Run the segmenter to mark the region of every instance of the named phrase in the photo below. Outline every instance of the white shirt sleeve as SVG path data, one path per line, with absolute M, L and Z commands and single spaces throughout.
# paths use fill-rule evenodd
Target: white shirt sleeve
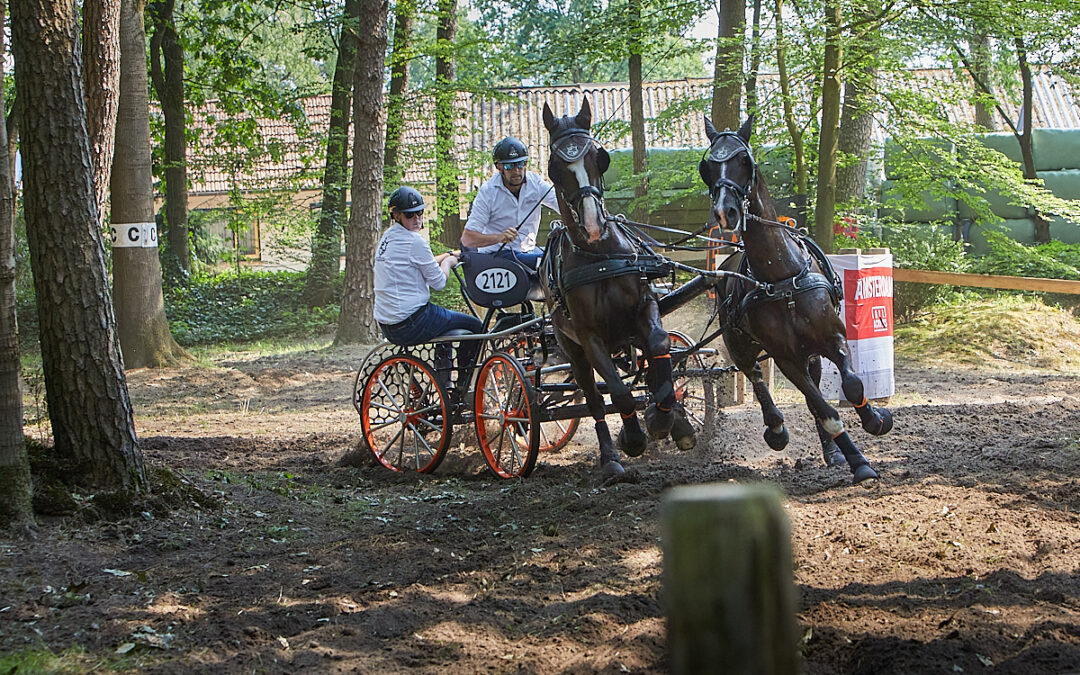
M 541 180 L 542 187 L 546 192 L 541 203 L 557 213 L 560 213 L 558 201 L 555 191 L 547 181 Z
M 486 189 L 487 183 L 482 185 L 473 201 L 467 221 L 464 228 L 483 234 L 488 234 L 485 228 L 491 220 L 492 194 L 492 190 Z
M 411 261 L 420 271 L 427 285 L 434 290 L 441 290 L 446 286 L 447 279 L 436 261 L 428 243 L 419 237 L 415 237 L 411 253 Z

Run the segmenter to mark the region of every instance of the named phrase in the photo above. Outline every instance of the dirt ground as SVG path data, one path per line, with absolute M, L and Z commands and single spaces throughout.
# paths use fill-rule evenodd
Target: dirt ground
M 1021 369 L 999 361 L 961 370 L 943 363 L 897 363 L 894 432 L 878 439 L 862 432 L 851 409 L 843 410 L 844 422 L 884 480 L 873 490 L 851 485 L 848 471 L 823 467 L 809 413 L 790 391 L 780 393 L 792 440 L 783 453 L 766 449 L 758 408 L 752 404 L 725 410 L 717 433 L 686 453 L 661 443 L 627 464 L 640 472 L 638 482 L 599 486 L 592 425 L 583 425 L 572 445 L 543 457 L 530 479 L 504 482 L 489 475 L 478 452 L 456 446 L 434 476 L 396 475 L 378 466 L 340 467 L 336 462 L 359 441 L 359 418 L 351 404 L 352 378 L 364 349 L 323 349 L 271 357 L 231 354 L 207 366 L 128 373 L 142 450 L 149 467 L 168 467 L 212 500 L 144 512 L 121 522 L 88 524 L 78 516 L 43 518 L 37 542 L 0 540 L 0 653 L 52 651 L 75 670 L 164 673 L 402 672 L 655 673 L 667 672 L 658 517 L 664 490 L 682 484 L 765 481 L 783 489 L 792 532 L 801 644 L 806 673 L 1080 673 L 1080 377 Z

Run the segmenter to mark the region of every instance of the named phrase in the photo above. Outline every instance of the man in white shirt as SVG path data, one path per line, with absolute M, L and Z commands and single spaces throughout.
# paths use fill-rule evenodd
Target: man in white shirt
M 422 217 L 425 206 L 422 196 L 413 188 L 403 186 L 392 192 L 389 201 L 392 224 L 384 234 L 377 247 L 374 270 L 374 316 L 387 340 L 398 345 L 417 345 L 460 327 L 478 334 L 482 329 L 482 322 L 476 317 L 443 308 L 430 302 L 430 291 L 444 288 L 451 269 L 458 261 L 452 253 L 433 255 L 429 244 L 419 233 L 423 225 Z M 479 346 L 479 341 L 461 341 L 459 351 L 459 386 L 463 386 Z M 449 345 L 439 344 L 436 355 L 436 367 L 444 377 L 443 384 L 449 386 Z
M 517 259 L 530 271 L 535 270 L 543 249 L 535 245 L 541 217 L 540 208 L 541 204 L 559 212 L 558 202 L 552 186 L 538 174 L 527 170 L 528 152 L 524 144 L 514 137 L 507 137 L 498 142 L 493 149 L 493 159 L 497 172 L 480 187 L 474 200 L 461 239 L 462 248 L 472 248 L 484 253 L 496 253 L 501 256 Z

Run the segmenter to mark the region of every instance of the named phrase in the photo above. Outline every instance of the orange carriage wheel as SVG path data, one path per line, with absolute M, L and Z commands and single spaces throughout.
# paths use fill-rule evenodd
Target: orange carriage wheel
M 432 369 L 423 361 L 413 356 L 398 354 L 386 358 L 376 366 L 364 384 L 361 402 L 361 420 L 364 439 L 377 462 L 390 470 L 401 472 L 410 471 L 429 473 L 435 470 L 442 461 L 450 444 L 452 427 L 448 419 L 448 406 L 446 393 L 438 382 Z
M 477 437 L 485 458 L 493 473 L 502 478 L 526 477 L 532 472 L 538 455 L 540 438 L 535 396 L 523 369 L 517 359 L 503 352 L 497 352 L 485 361 L 477 377 L 474 404 Z
M 676 369 L 674 380 L 676 398 L 682 405 L 689 421 L 698 432 L 703 428 L 711 411 L 715 410 L 716 384 L 706 377 L 678 377 L 678 369 Z M 670 348 L 682 350 L 688 349 L 694 344 L 689 337 L 679 331 L 669 331 Z M 699 352 L 688 357 L 685 362 L 685 367 L 695 369 L 705 369 L 712 365 L 710 357 Z

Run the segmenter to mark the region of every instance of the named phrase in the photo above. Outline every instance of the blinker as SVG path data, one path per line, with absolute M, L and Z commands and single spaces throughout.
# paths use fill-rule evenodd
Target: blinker
M 565 162 L 570 163 L 580 160 L 585 156 L 593 144 L 593 140 L 590 135 L 584 132 L 568 134 L 556 140 L 551 143 L 551 149 L 553 153 Z

